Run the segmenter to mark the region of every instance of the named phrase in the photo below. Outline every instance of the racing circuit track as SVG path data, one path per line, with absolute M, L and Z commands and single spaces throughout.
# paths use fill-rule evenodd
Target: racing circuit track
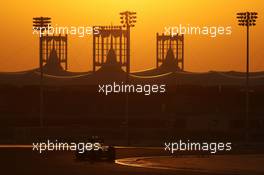
M 71 152 L 49 152 L 44 154 L 40 154 L 36 152 L 32 152 L 32 148 L 6 148 L 0 147 L 0 155 L 1 175 L 11 175 L 15 174 L 24 175 L 36 175 L 34 174 L 43 175 L 54 175 L 58 174 L 69 175 L 135 175 L 196 175 L 207 174 L 214 175 L 213 173 L 199 172 L 184 170 L 167 169 L 136 167 L 127 166 L 121 165 L 114 163 L 102 162 L 98 162 L 92 163 L 88 161 L 79 162 L 74 159 L 74 154 Z M 117 159 L 120 159 L 132 157 L 136 157 L 165 156 L 165 152 L 161 149 L 140 148 L 118 147 L 116 153 L 117 151 Z M 214 174 L 221 175 L 216 173 Z

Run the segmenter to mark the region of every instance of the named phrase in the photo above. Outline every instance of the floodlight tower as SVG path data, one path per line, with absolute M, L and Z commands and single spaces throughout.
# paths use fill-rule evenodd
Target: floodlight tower
M 130 29 L 131 27 L 135 27 L 136 20 L 137 16 L 136 18 L 136 12 L 124 11 L 126 12 L 121 12 L 120 15 L 121 23 L 124 28 L 126 28 L 127 42 L 127 70 L 126 68 L 127 74 L 127 81 L 128 81 L 130 70 Z
M 43 34 L 47 29 L 51 22 L 51 18 L 49 17 L 36 17 L 34 18 L 33 19 L 33 29 L 39 31 L 39 60 L 40 78 L 40 112 L 40 125 L 42 128 L 43 124 L 43 90 L 43 62 L 42 45 L 42 36 Z
M 258 17 L 258 13 L 256 12 L 239 12 L 241 13 L 237 13 L 238 25 L 246 27 L 247 39 L 246 44 L 247 48 L 246 65 L 246 108 L 245 129 L 246 130 L 245 135 L 246 142 L 248 141 L 249 133 L 249 70 L 250 72 L 249 67 L 250 62 L 249 59 L 249 31 L 250 27 L 252 27 L 256 25 L 256 20 Z
M 44 31 L 46 31 L 51 22 L 51 18 L 49 17 L 37 17 L 33 18 L 33 25 L 34 29 L 39 31 L 39 38 L 40 36 L 39 43 L 39 66 L 41 75 L 41 79 L 43 79 L 43 65 L 42 44 L 42 36 Z
M 121 15 L 120 18 L 122 26 L 122 27 L 126 28 L 127 47 L 126 50 L 127 61 L 127 65 L 126 69 L 127 75 L 126 79 L 127 83 L 129 83 L 130 65 L 130 29 L 131 27 L 135 27 L 136 19 L 136 12 L 124 11 L 126 12 L 121 12 L 120 15 Z M 129 138 L 129 105 L 128 94 L 126 94 L 126 130 L 127 145 L 130 145 Z

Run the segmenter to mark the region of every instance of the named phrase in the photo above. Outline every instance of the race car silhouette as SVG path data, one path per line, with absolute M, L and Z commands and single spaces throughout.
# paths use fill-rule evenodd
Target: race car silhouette
M 93 144 L 94 145 L 94 149 L 88 150 L 83 151 L 85 152 L 79 152 L 78 149 L 75 153 L 76 160 L 83 161 L 88 160 L 93 162 L 94 161 L 105 161 L 114 162 L 116 158 L 116 154 L 114 146 L 110 146 L 104 145 L 104 141 L 103 140 L 98 138 L 99 137 L 93 137 L 93 138 L 88 140 L 88 142 Z

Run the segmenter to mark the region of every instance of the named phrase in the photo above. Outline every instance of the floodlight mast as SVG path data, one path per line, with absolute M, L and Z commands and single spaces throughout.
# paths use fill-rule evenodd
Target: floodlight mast
M 120 15 L 121 15 L 120 18 L 121 21 L 120 21 L 122 25 L 122 27 L 126 28 L 127 42 L 127 47 L 126 51 L 127 53 L 126 52 L 127 58 L 127 69 L 126 67 L 127 75 L 127 82 L 129 78 L 130 68 L 130 29 L 131 27 L 135 27 L 136 20 L 137 16 L 136 18 L 136 12 L 124 11 L 126 12 L 121 12 Z
M 256 20 L 258 17 L 258 13 L 256 12 L 239 12 L 241 13 L 237 13 L 238 25 L 246 27 L 247 40 L 246 43 L 247 50 L 246 63 L 246 90 L 245 88 L 246 94 L 246 109 L 245 128 L 245 141 L 248 142 L 249 140 L 249 70 L 250 61 L 249 54 L 249 28 L 256 25 Z
M 49 17 L 34 17 L 33 20 L 33 29 L 39 31 L 39 61 L 40 79 L 40 105 L 39 109 L 40 121 L 40 127 L 43 127 L 44 124 L 43 119 L 43 107 L 44 101 L 43 103 L 44 98 L 43 89 L 43 58 L 42 49 L 43 51 L 42 44 L 42 36 L 44 31 L 46 31 L 51 22 L 51 18 Z
M 40 34 L 39 37 L 40 35 L 39 46 L 39 66 L 41 75 L 41 79 L 43 79 L 43 66 L 42 49 L 42 39 L 43 31 L 46 31 L 51 22 L 51 18 L 49 17 L 36 17 L 34 18 L 33 19 L 33 24 L 34 30 L 38 30 Z
M 120 18 L 122 26 L 122 27 L 126 28 L 127 45 L 126 52 L 126 59 L 127 57 L 126 63 L 127 61 L 126 74 L 127 72 L 126 82 L 129 83 L 130 65 L 130 29 L 131 27 L 135 27 L 136 19 L 136 12 L 125 11 L 120 13 Z M 129 105 L 128 94 L 126 94 L 126 122 L 125 120 L 126 126 L 126 131 L 127 145 L 130 145 L 129 136 Z

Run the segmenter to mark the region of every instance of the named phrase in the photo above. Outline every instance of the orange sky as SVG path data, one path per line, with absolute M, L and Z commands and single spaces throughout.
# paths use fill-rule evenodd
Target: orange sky
M 85 0 L 63 1 L 65 0 L 27 1 L 14 0 L 9 2 L 5 1 L 2 5 L 0 12 L 0 17 L 2 25 L 0 29 L 0 35 L 1 39 L 0 48 L 0 71 L 16 71 L 34 68 L 38 66 L 38 37 L 32 35 L 32 17 L 39 16 L 48 16 L 52 17 L 52 23 L 61 26 L 85 26 L 119 24 L 119 12 L 126 10 L 137 11 L 138 20 L 136 27 L 132 29 L 131 48 L 131 67 L 132 71 L 142 70 L 151 68 L 155 66 L 155 41 L 156 32 L 163 32 L 165 26 L 178 26 L 179 24 L 197 26 L 232 26 L 232 35 L 213 38 L 206 36 L 191 36 L 189 35 L 185 37 L 185 69 L 189 71 L 230 70 L 234 70 L 243 71 L 245 67 L 245 30 L 241 27 L 237 26 L 237 22 L 235 16 L 236 12 L 245 11 L 256 11 L 260 14 L 257 22 L 257 26 L 252 29 L 251 38 L 251 70 L 258 71 L 264 70 L 264 51 L 263 46 L 264 36 L 263 32 L 264 28 L 263 14 L 264 0 L 223 0 L 219 1 L 209 0 L 165 0 L 161 1 L 155 0 Z M 86 71 L 91 69 L 92 61 L 92 37 L 79 38 L 76 36 L 70 36 L 69 41 L 69 70 L 74 71 Z

